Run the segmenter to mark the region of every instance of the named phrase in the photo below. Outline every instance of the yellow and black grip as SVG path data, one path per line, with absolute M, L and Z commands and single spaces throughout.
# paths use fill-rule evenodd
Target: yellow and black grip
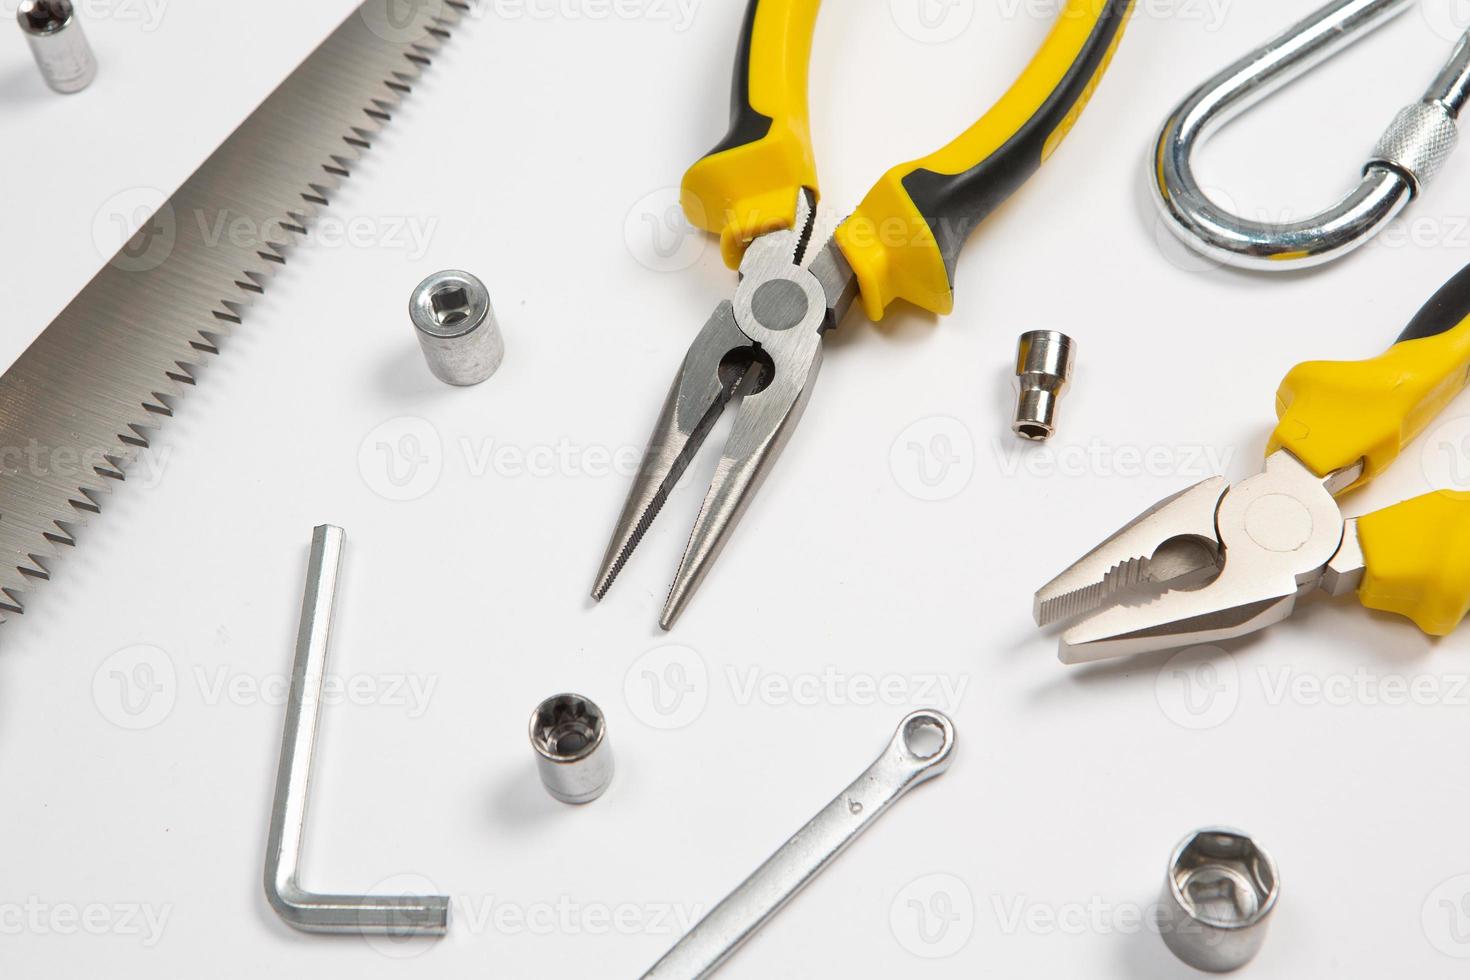
M 1300 364 L 1288 374 L 1277 393 L 1278 424 L 1269 449 L 1287 448 L 1315 473 L 1322 477 L 1363 462 L 1362 474 L 1355 487 L 1382 473 L 1470 381 L 1470 269 L 1468 265 L 1437 292 L 1413 319 L 1392 348 L 1374 359 L 1352 362 L 1320 361 Z
M 1358 593 L 1362 604 L 1370 608 L 1400 614 L 1413 620 L 1428 635 L 1443 636 L 1453 632 L 1470 610 L 1470 492 L 1436 491 L 1357 519 L 1358 535 L 1364 558 L 1364 577 Z
M 1388 467 L 1470 381 L 1470 270 L 1469 266 L 1449 281 L 1421 310 L 1389 351 L 1373 359 L 1355 362 L 1310 362 L 1297 366 L 1287 376 L 1277 395 L 1278 426 L 1271 440 L 1271 450 L 1285 447 L 1322 478 L 1361 462 L 1364 471 L 1353 487 L 1368 481 Z M 1470 609 L 1470 493 L 1434 492 L 1360 518 L 1357 527 L 1366 567 L 1359 597 L 1365 606 L 1408 616 L 1430 635 L 1445 635 L 1454 629 Z
M 720 236 L 723 258 L 733 268 L 737 267 L 748 243 L 764 233 L 792 227 L 795 221 L 798 193 L 803 187 L 817 193 L 817 173 L 809 126 L 808 89 L 809 63 L 820 0 L 749 0 L 740 35 L 732 88 L 731 124 L 727 135 L 685 174 L 681 195 L 684 212 L 691 223 Z
M 929 156 L 897 166 L 884 175 L 852 215 L 836 230 L 837 243 L 857 274 L 867 315 L 877 321 L 894 300 L 901 298 L 941 315 L 952 311 L 954 272 L 959 254 L 973 230 L 1028 179 L 1055 150 L 1085 108 L 1120 41 L 1135 0 L 1068 0 L 1054 28 L 1023 73 L 997 104 L 957 139 Z

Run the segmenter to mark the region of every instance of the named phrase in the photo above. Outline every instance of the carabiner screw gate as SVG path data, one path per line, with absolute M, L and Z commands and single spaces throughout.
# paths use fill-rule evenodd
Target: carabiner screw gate
M 1196 180 L 1191 159 L 1199 144 L 1224 124 L 1408 9 L 1414 0 L 1337 0 L 1225 69 L 1195 90 L 1171 113 L 1159 135 L 1150 168 L 1154 198 L 1170 230 L 1190 248 L 1225 265 L 1261 271 L 1293 270 L 1331 262 L 1364 244 L 1400 213 L 1440 170 L 1458 142 L 1458 117 L 1470 94 L 1470 32 L 1459 40 L 1450 59 L 1421 100 L 1401 110 L 1376 144 L 1357 187 L 1334 206 L 1301 220 L 1280 223 L 1247 219 L 1212 202 Z

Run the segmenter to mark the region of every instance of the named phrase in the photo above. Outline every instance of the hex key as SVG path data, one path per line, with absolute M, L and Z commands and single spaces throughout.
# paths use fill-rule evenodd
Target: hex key
M 325 525 L 314 528 L 283 735 L 265 863 L 264 886 L 269 903 L 287 924 L 303 932 L 395 936 L 443 936 L 448 928 L 449 898 L 444 896 L 375 896 L 321 895 L 305 891 L 298 883 L 312 760 L 316 741 L 334 601 L 346 534 L 340 527 Z

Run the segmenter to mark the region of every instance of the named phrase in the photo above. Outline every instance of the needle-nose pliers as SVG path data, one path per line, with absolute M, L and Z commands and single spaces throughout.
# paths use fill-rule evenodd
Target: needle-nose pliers
M 1040 626 L 1102 610 L 1063 632 L 1060 659 L 1072 664 L 1236 638 L 1278 623 L 1293 613 L 1298 599 L 1319 587 L 1336 596 L 1355 590 L 1364 606 L 1408 616 L 1428 635 L 1448 635 L 1470 610 L 1470 493 L 1439 490 L 1354 520 L 1345 518 L 1335 498 L 1381 474 L 1470 381 L 1470 270 L 1467 266 L 1429 301 L 1386 354 L 1361 362 L 1308 362 L 1287 374 L 1277 396 L 1278 425 L 1270 441 L 1264 472 L 1233 486 L 1217 476 L 1158 503 L 1036 592 L 1034 613 Z M 1163 592 L 1153 596 L 1129 596 L 1141 587 Z
M 719 235 L 723 257 L 742 276 L 733 300 L 722 302 L 696 338 L 679 369 L 597 576 L 593 596 L 603 598 L 726 406 L 739 400 L 738 415 L 674 581 L 660 624 L 668 630 L 688 603 L 789 437 L 807 404 L 822 358 L 822 335 L 837 326 L 857 298 L 874 321 L 898 298 L 942 315 L 952 311 L 955 262 L 973 229 L 1030 177 L 1063 139 L 1087 103 L 1119 41 L 1135 0 L 1069 0 L 1039 52 L 999 102 L 954 141 L 931 155 L 890 169 L 826 243 L 811 241 L 818 182 L 808 122 L 807 75 L 820 0 L 750 0 L 743 21 L 735 74 L 729 135 L 686 173 L 682 188 L 682 206 L 691 223 Z

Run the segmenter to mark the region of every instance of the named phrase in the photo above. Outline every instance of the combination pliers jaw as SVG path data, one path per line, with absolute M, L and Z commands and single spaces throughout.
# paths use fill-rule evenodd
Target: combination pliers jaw
M 1464 269 L 1431 298 L 1388 352 L 1364 362 L 1306 362 L 1290 371 L 1277 394 L 1279 421 L 1262 472 L 1233 486 L 1216 476 L 1154 505 L 1036 592 L 1033 614 L 1039 626 L 1086 616 L 1061 634 L 1060 657 L 1068 665 L 1227 640 L 1261 630 L 1290 616 L 1299 598 L 1320 587 L 1334 596 L 1356 591 L 1365 607 L 1406 615 L 1430 635 L 1448 635 L 1470 611 L 1470 493 L 1436 491 L 1359 518 L 1346 519 L 1335 498 L 1371 480 L 1388 467 L 1470 381 L 1470 269 Z
M 839 324 L 857 297 L 857 277 L 831 241 L 817 249 L 810 244 L 815 209 L 809 192 L 801 191 L 794 228 L 768 233 L 752 242 L 740 264 L 740 282 L 733 299 L 721 302 L 692 344 L 675 377 L 599 570 L 592 596 L 600 602 L 728 405 L 738 400 L 738 412 L 712 482 L 699 513 L 659 623 L 669 630 L 705 577 L 804 412 L 822 362 L 822 335 Z
M 1238 638 L 1284 620 L 1293 612 L 1298 598 L 1323 585 L 1334 591 L 1346 580 L 1328 573 L 1343 551 L 1348 525 L 1333 495 L 1358 480 L 1361 465 L 1320 479 L 1287 450 L 1269 455 L 1263 472 L 1232 487 L 1221 477 L 1206 480 L 1155 505 L 1036 592 L 1034 616 L 1042 626 L 1102 610 L 1066 630 L 1059 641 L 1062 662 L 1076 664 Z

